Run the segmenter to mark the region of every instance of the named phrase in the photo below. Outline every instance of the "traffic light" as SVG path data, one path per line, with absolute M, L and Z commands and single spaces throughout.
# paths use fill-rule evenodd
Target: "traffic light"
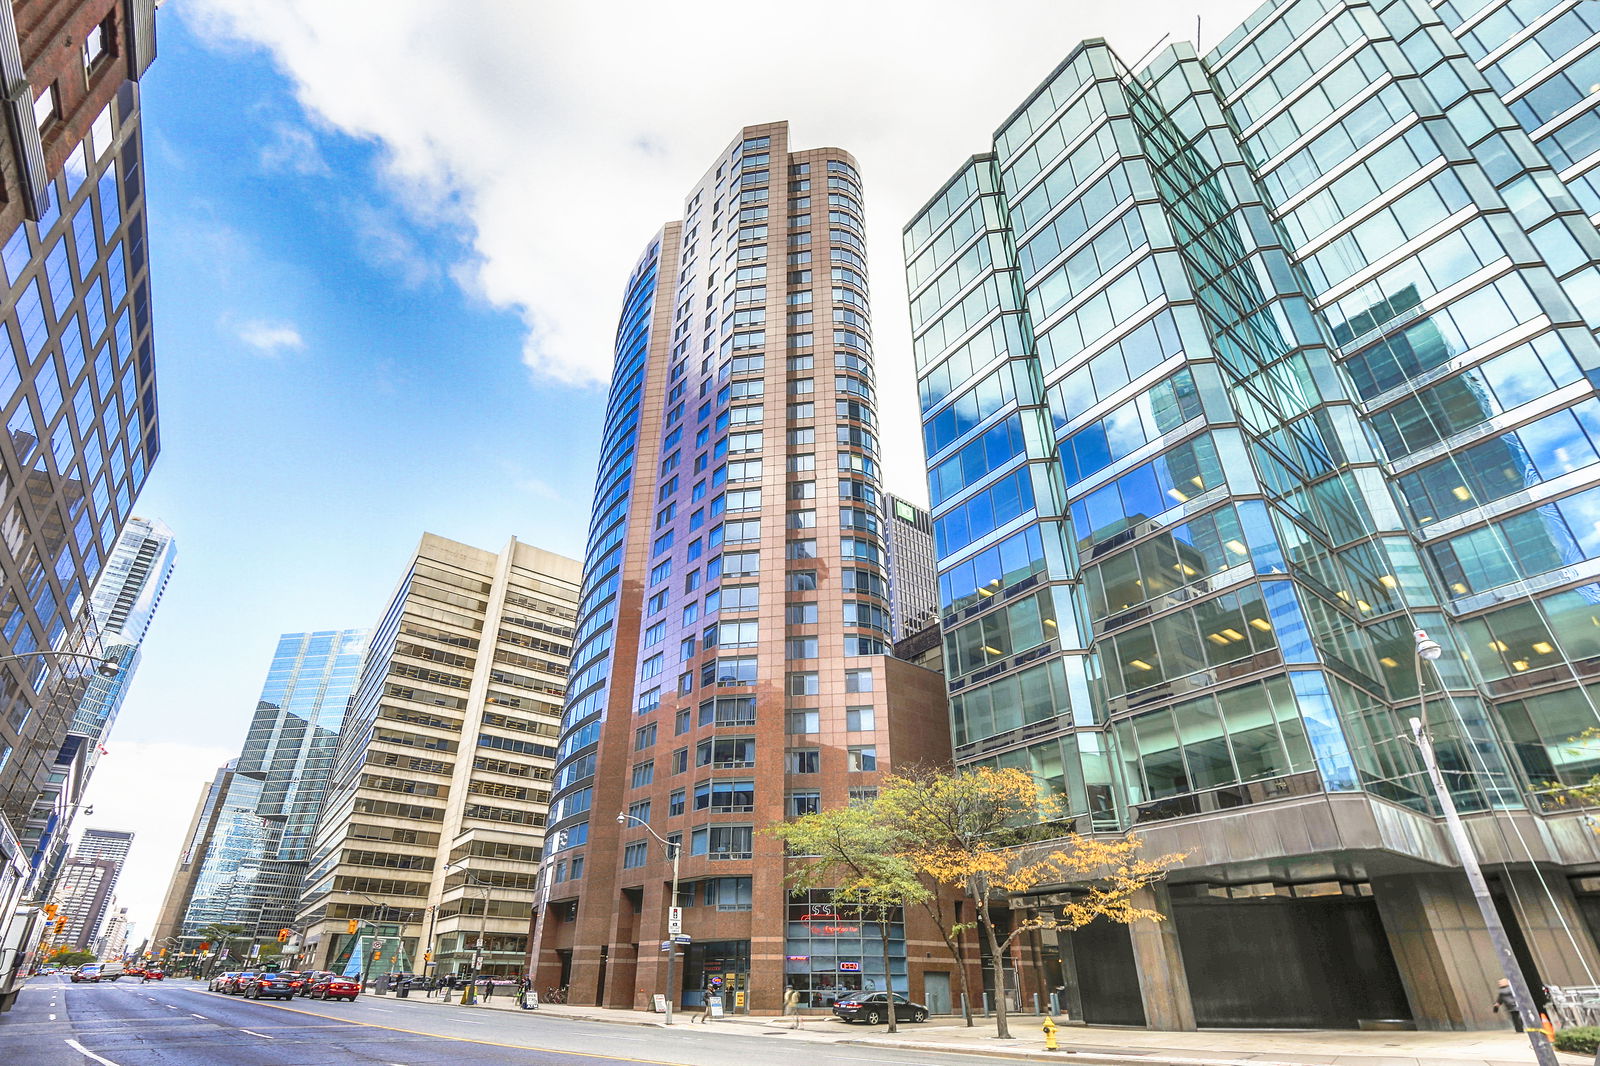
M 198 947 L 197 951 L 208 951 L 211 947 L 211 942 L 201 942 Z
M 290 936 L 290 929 L 284 928 L 279 930 L 277 937 L 278 943 L 283 943 L 287 942 Z
M 48 919 L 52 921 L 57 917 L 59 910 L 58 905 L 53 903 L 47 903 L 43 909 Z
M 373 962 L 381 962 L 383 958 L 383 954 L 380 950 L 373 955 Z
M 168 954 L 168 950 L 166 947 L 162 947 L 159 952 L 160 957 L 164 957 Z
M 430 951 L 424 953 L 424 961 L 430 964 L 433 960 L 433 953 Z
M 359 921 L 355 919 L 348 920 L 347 929 L 347 933 L 351 935 L 355 935 L 359 928 Z

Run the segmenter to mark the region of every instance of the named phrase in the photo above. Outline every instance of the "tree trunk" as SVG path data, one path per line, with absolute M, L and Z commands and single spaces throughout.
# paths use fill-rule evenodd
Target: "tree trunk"
M 947 948 L 957 968 L 962 996 L 962 1012 L 966 1027 L 974 1027 L 974 1022 L 971 1006 L 972 1001 L 970 983 L 965 964 L 964 953 L 961 948 L 959 936 L 950 931 L 944 919 L 942 908 L 937 908 L 924 898 L 922 905 L 939 930 Z
M 879 913 L 879 922 L 882 956 L 886 981 L 886 991 L 888 1018 L 888 1033 L 898 1033 L 890 956 L 889 910 L 885 908 Z
M 983 929 L 988 944 L 995 975 L 995 1004 L 997 1028 L 997 1037 L 1008 1040 L 1011 1036 L 1008 1023 L 1005 978 L 1005 967 L 991 919 L 987 896 L 979 898 L 978 904 L 980 925 Z

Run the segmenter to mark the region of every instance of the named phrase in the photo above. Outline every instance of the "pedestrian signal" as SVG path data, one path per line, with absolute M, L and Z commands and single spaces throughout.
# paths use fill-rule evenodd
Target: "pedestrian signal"
M 290 930 L 286 928 L 279 930 L 277 937 L 278 942 L 283 943 L 289 939 L 290 934 Z

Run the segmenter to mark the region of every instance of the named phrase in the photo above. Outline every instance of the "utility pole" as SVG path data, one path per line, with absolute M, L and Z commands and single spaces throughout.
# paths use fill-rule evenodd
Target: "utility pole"
M 1410 718 L 1410 725 L 1441 809 L 1447 828 L 1516 1006 L 1539 1066 L 1558 1066 L 1555 1052 L 1543 1030 L 1538 1027 L 1539 1010 L 1524 977 L 1486 883 L 1472 844 L 1438 765 L 1431 737 L 1426 728 L 1426 699 L 1423 682 L 1422 662 L 1436 662 L 1442 654 L 1442 647 L 1419 628 L 1414 633 L 1416 644 L 1416 673 L 1419 702 L 1418 717 Z M 1443 680 L 1435 667 L 1435 674 L 1443 687 Z

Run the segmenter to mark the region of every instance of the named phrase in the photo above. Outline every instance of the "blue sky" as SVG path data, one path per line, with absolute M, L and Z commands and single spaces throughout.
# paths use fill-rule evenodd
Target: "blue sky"
M 1019 25 L 1029 32 L 985 41 L 965 0 L 922 0 L 911 20 L 903 3 L 862 0 L 837 26 L 794 22 L 787 11 L 709 0 L 625 4 L 626 18 L 599 4 L 494 0 L 184 0 L 161 8 L 159 57 L 142 82 L 163 451 L 135 510 L 170 524 L 179 540 L 178 567 L 145 644 L 145 658 L 90 789 L 95 825 L 139 834 L 119 889 L 141 936 L 150 929 L 200 785 L 238 748 L 279 633 L 372 625 L 424 530 L 495 549 L 511 536 L 570 555 L 581 551 L 618 299 L 640 250 L 662 222 L 681 214 L 681 197 L 742 125 L 788 118 L 797 146 L 841 145 L 857 157 L 865 178 L 886 487 L 925 499 L 899 246 L 899 228 L 1083 37 L 1106 36 L 1131 62 L 1170 30 L 1180 38 L 1196 32 L 1189 0 L 1102 5 L 1056 0 L 998 0 L 984 9 L 984 29 Z M 1255 0 L 1207 0 L 1207 47 L 1249 12 Z

